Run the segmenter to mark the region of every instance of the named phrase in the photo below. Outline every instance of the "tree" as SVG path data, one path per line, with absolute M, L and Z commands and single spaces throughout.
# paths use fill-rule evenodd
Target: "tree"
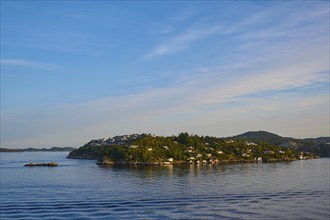
M 190 144 L 189 143 L 189 134 L 186 132 L 182 133 L 179 134 L 177 139 L 179 143 L 186 145 Z

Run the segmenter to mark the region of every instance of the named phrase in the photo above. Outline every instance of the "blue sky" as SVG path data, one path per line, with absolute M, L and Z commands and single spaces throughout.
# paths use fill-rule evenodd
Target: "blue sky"
M 175 135 L 183 131 L 195 134 L 221 137 L 230 136 L 252 130 L 266 130 L 283 136 L 304 137 L 328 136 L 330 131 L 329 124 L 329 1 L 207 1 L 132 2 L 94 1 L 1 1 L 1 147 L 27 147 L 80 146 L 92 139 L 132 133 L 151 133 L 159 135 Z

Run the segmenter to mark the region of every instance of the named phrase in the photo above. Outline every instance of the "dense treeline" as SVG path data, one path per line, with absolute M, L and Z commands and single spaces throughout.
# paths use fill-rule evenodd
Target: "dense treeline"
M 90 146 L 88 143 L 79 149 L 72 151 L 68 157 L 74 158 L 97 159 L 115 163 L 145 163 L 156 164 L 168 161 L 175 163 L 180 163 L 187 162 L 192 163 L 238 161 L 254 161 L 258 160 L 267 161 L 292 160 L 299 158 L 310 158 L 315 156 L 307 153 L 303 154 L 291 148 L 276 146 L 262 141 L 258 142 L 248 142 L 242 139 L 231 140 L 206 136 L 190 135 L 187 133 L 181 133 L 177 136 L 163 137 L 164 136 L 143 135 L 139 138 L 133 140 L 128 138 L 121 144 L 115 144 L 100 146 Z

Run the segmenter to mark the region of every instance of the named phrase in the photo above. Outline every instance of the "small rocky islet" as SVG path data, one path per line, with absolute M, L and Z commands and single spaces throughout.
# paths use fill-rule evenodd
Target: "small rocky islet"
M 81 147 L 70 152 L 67 158 L 76 159 L 96 159 L 98 165 L 158 165 L 181 164 L 185 163 L 190 164 L 214 164 L 236 162 L 265 162 L 288 161 L 318 158 L 316 154 L 310 152 L 302 151 L 297 148 L 272 144 L 263 140 L 254 140 L 243 138 L 219 138 L 207 136 L 190 135 L 187 133 L 181 133 L 177 136 L 173 136 L 167 137 L 148 134 L 139 134 L 116 136 L 111 138 L 105 139 L 92 140 Z
M 41 163 L 34 163 L 30 162 L 30 163 L 23 165 L 26 166 L 32 167 L 39 166 L 43 166 L 52 167 L 57 166 L 59 165 L 55 162 Z

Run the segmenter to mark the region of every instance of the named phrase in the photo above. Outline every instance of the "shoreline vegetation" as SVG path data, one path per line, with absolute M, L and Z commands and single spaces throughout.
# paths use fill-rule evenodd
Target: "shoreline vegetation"
M 173 136 L 167 137 L 148 134 L 137 134 L 117 136 L 111 138 L 105 139 L 92 140 L 81 147 L 70 152 L 67 158 L 76 159 L 92 159 L 97 161 L 96 164 L 105 166 L 118 165 L 163 165 L 186 164 L 212 164 L 231 163 L 254 162 L 260 163 L 267 162 L 290 161 L 319 158 L 319 156 L 311 152 L 303 151 L 296 147 L 277 145 L 268 142 L 263 139 L 252 139 L 239 137 L 225 138 L 219 138 L 207 136 L 190 135 L 187 133 L 181 133 L 177 136 Z M 272 134 L 265 132 L 261 134 Z

